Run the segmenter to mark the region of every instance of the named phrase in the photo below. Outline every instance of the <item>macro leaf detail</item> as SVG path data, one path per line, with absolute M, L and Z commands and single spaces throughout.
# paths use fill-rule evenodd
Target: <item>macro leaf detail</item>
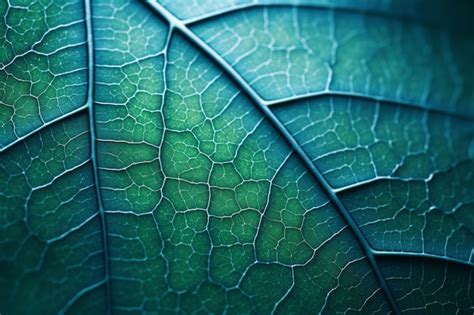
M 433 10 L 421 13 L 419 1 L 354 3 L 350 1 L 200 1 L 77 0 L 29 1 L 11 0 L 1 3 L 0 92 L 0 314 L 107 313 L 250 313 L 255 314 L 348 313 L 379 314 L 398 313 L 471 314 L 473 309 L 474 195 L 474 70 L 470 58 L 474 52 L 474 38 L 463 28 L 471 26 L 460 11 L 445 9 L 445 1 L 434 1 Z

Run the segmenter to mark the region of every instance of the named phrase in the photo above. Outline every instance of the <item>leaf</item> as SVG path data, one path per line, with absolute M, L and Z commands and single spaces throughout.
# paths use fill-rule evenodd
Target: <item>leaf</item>
M 472 308 L 474 179 L 474 71 L 470 58 L 474 51 L 474 40 L 465 25 L 470 25 L 468 13 L 439 0 L 427 11 L 421 1 L 357 3 L 347 1 L 294 3 L 286 2 L 181 1 L 143 2 L 116 0 L 30 2 L 12 0 L 0 4 L 4 19 L 0 24 L 3 41 L 0 47 L 0 308 L 2 314 L 59 313 L 392 313 L 471 313 Z

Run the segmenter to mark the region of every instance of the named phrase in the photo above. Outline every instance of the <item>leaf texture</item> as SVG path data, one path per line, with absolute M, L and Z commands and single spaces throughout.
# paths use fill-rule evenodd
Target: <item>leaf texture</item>
M 180 1 L 90 0 L 10 1 L 1 4 L 0 92 L 0 312 L 20 314 L 224 313 L 285 314 L 317 313 L 410 314 L 471 314 L 473 309 L 474 183 L 474 72 L 470 58 L 474 51 L 474 40 L 465 28 L 469 23 L 465 16 L 442 1 L 434 1 L 432 10 L 419 11 L 423 2 L 279 1 Z

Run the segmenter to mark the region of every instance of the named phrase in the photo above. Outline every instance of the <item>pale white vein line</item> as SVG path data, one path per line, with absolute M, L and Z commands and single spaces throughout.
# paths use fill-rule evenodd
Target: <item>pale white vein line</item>
M 421 252 L 403 252 L 387 251 L 373 250 L 374 255 L 384 257 L 382 256 L 401 257 L 411 257 L 426 258 L 430 258 L 434 260 L 442 261 L 455 264 L 463 265 L 469 267 L 474 267 L 474 263 L 469 261 L 459 259 L 447 256 L 433 254 Z
M 65 314 L 71 306 L 83 296 L 87 293 L 92 291 L 97 288 L 106 283 L 106 280 L 103 280 L 84 288 L 75 294 L 68 302 L 58 313 L 59 314 Z
M 463 120 L 474 120 L 474 116 L 467 114 L 462 114 L 455 112 L 434 107 L 429 104 L 425 105 L 421 104 L 408 102 L 401 100 L 374 95 L 368 95 L 356 92 L 351 92 L 332 90 L 330 91 L 324 91 L 308 93 L 272 100 L 264 100 L 265 105 L 270 106 L 276 106 L 292 102 L 301 101 L 318 97 L 325 97 L 325 96 L 358 98 L 375 102 L 383 102 L 389 104 L 393 104 L 398 107 L 404 107 L 432 113 L 437 113 L 457 118 Z
M 16 144 L 28 138 L 44 129 L 49 126 L 58 122 L 63 121 L 79 112 L 86 110 L 89 106 L 86 104 L 82 106 L 65 114 L 58 117 L 43 124 L 39 127 L 24 135 L 16 139 L 0 149 L 0 153 L 2 153 Z

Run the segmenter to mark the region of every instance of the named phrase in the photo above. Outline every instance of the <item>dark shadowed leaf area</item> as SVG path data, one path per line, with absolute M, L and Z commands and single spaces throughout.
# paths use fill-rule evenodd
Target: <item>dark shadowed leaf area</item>
M 233 0 L 0 0 L 0 187 L 0 314 L 319 314 L 472 314 L 474 307 L 474 115 L 474 5 L 469 1 Z

